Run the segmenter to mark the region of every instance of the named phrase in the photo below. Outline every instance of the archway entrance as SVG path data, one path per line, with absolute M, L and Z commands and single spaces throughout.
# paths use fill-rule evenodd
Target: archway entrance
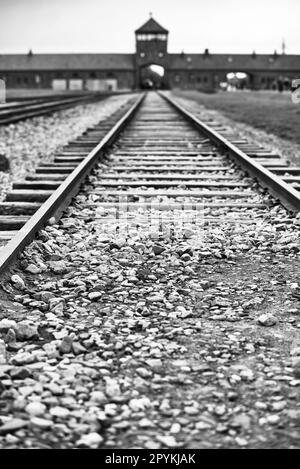
M 231 72 L 226 75 L 227 83 L 226 81 L 228 91 L 240 90 L 249 89 L 251 86 L 251 76 L 248 74 L 244 72 Z
M 165 70 L 163 66 L 154 64 L 150 64 L 140 68 L 140 89 L 161 89 L 165 87 Z

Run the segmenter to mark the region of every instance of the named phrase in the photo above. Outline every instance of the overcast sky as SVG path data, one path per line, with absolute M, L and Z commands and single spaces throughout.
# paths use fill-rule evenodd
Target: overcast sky
M 134 36 L 133 31 L 147 20 L 151 11 L 155 19 L 170 31 L 169 42 L 169 52 L 187 52 L 196 53 L 208 48 L 214 53 L 250 53 L 255 49 L 257 53 L 271 53 L 276 49 L 281 52 L 282 37 L 286 39 L 287 53 L 300 53 L 300 0 L 82 0 L 0 0 L 0 53 L 25 53 L 30 47 L 35 52 L 134 52 Z

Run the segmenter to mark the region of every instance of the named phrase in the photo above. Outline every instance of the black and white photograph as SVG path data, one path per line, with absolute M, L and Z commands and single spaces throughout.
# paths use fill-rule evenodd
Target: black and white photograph
M 257 450 L 300 449 L 300 5 L 297 0 L 0 0 L 0 450 L 98 450 L 99 466 L 150 467 L 154 465 L 203 467 L 202 450 Z

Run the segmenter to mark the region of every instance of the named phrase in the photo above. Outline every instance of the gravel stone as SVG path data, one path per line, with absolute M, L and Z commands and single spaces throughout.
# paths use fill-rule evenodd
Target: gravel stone
M 266 313 L 261 315 L 258 317 L 258 323 L 263 326 L 269 327 L 273 326 L 277 323 L 277 319 L 271 314 L 270 313 Z
M 23 367 L 15 367 L 17 368 L 12 368 L 9 373 L 12 380 L 23 380 L 32 376 L 32 371 L 31 373 L 30 369 Z
M 93 391 L 90 396 L 91 403 L 92 402 L 94 402 L 98 404 L 103 404 L 107 403 L 107 398 L 104 393 L 105 392 L 99 391 Z
M 158 255 L 165 251 L 165 248 L 161 246 L 157 245 L 154 245 L 152 248 L 155 255 Z
M 6 364 L 7 362 L 7 358 L 6 345 L 4 341 L 2 340 L 0 340 L 0 365 Z
M 42 270 L 38 268 L 35 264 L 29 264 L 27 268 L 25 269 L 28 273 L 29 272 L 33 274 L 36 274 L 41 273 Z
M 9 329 L 6 334 L 4 338 L 6 344 L 15 344 L 17 337 L 16 338 L 16 333 L 14 329 Z
M 167 447 L 168 448 L 175 448 L 179 446 L 176 440 L 173 436 L 157 436 L 157 440 L 163 444 L 163 446 Z
M 49 262 L 49 266 L 52 271 L 56 274 L 63 274 L 67 272 L 67 267 L 65 262 L 61 260 L 57 260 L 59 261 L 55 261 Z
M 16 324 L 14 328 L 16 335 L 17 339 L 22 341 L 29 340 L 33 338 L 38 337 L 38 330 L 37 325 L 33 324 L 28 321 L 24 320 Z
M 89 299 L 95 301 L 93 300 L 97 300 L 102 297 L 102 294 L 99 292 L 92 292 L 88 294 L 88 297 Z
M 16 275 L 12 275 L 11 280 L 14 285 L 20 290 L 24 290 L 25 288 L 25 284 L 23 280 L 19 275 L 15 274 Z
M 35 427 L 37 427 L 43 430 L 46 430 L 51 428 L 53 424 L 53 421 L 51 420 L 38 417 L 32 417 L 30 420 L 31 425 Z
M 40 402 L 32 402 L 28 404 L 25 409 L 27 413 L 31 415 L 32 416 L 39 416 L 44 415 L 46 410 L 46 406 Z
M 4 318 L 0 320 L 0 332 L 5 332 L 9 330 L 10 328 L 14 328 L 16 326 L 16 322 L 14 320 L 10 320 L 6 318 Z
M 116 380 L 108 378 L 106 384 L 105 391 L 107 396 L 111 398 L 122 395 L 121 394 L 120 386 L 119 384 Z
M 23 419 L 16 418 L 8 421 L 1 426 L 0 427 L 0 434 L 4 434 L 13 433 L 18 431 L 22 429 L 28 425 L 28 421 L 23 420 Z
M 93 432 L 86 435 L 83 435 L 76 443 L 77 446 L 79 447 L 84 446 L 82 447 L 87 447 L 93 449 L 94 449 L 98 448 L 101 443 L 103 442 L 103 438 L 97 433 L 95 432 Z
M 72 350 L 73 339 L 69 336 L 67 336 L 63 338 L 59 346 L 59 351 L 63 354 L 67 354 L 71 352 Z
M 50 409 L 50 413 L 53 417 L 62 418 L 66 418 L 69 416 L 70 412 L 67 408 L 62 407 L 58 406 L 57 406 Z

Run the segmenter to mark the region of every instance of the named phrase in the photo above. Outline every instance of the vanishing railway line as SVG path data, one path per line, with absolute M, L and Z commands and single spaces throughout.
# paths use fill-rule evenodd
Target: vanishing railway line
M 52 164 L 41 164 L 26 180 L 16 183 L 0 206 L 0 268 L 1 272 L 0 341 L 1 384 L 0 395 L 0 447 L 73 448 L 172 448 L 299 447 L 299 340 L 299 216 L 298 171 L 289 167 L 279 156 L 237 137 L 232 129 L 225 129 L 212 122 L 202 122 L 158 93 L 134 95 L 103 123 L 91 128 L 56 154 Z
M 94 173 L 82 190 L 90 195 L 101 210 L 99 218 L 104 223 L 113 223 L 109 217 L 115 213 L 114 223 L 120 224 L 118 209 L 126 203 L 126 211 L 139 214 L 134 223 L 141 224 L 147 210 L 157 220 L 161 219 L 161 213 L 165 212 L 164 223 L 173 222 L 185 211 L 192 221 L 196 216 L 201 223 L 218 223 L 220 216 L 219 210 L 226 208 L 226 213 L 222 212 L 223 221 L 231 222 L 251 223 L 268 216 L 270 205 L 274 205 L 278 198 L 289 210 L 284 222 L 293 222 L 293 214 L 300 210 L 300 168 L 292 168 L 278 156 L 258 146 L 250 144 L 244 140 L 238 140 L 233 131 L 222 128 L 213 122 L 201 122 L 171 99 L 153 93 L 146 96 L 139 95 L 114 114 L 102 125 L 89 129 L 81 136 L 56 155 L 52 164 L 42 164 L 25 181 L 16 183 L 0 206 L 0 272 L 5 271 L 25 246 L 32 240 L 39 229 L 52 217 L 59 217 L 78 191 L 87 175 L 94 169 Z M 268 190 L 276 199 L 267 198 Z M 117 146 L 108 152 L 117 141 Z
M 68 96 L 64 95 L 52 97 L 39 98 L 16 102 L 9 103 L 5 105 L 0 105 L 0 125 L 6 125 L 30 118 L 48 114 L 77 105 L 100 100 L 105 98 L 103 96 L 91 93 L 87 95 Z

